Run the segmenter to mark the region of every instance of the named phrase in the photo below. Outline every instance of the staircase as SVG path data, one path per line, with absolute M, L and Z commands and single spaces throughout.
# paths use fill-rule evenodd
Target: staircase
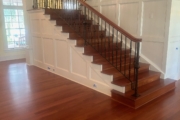
M 170 79 L 164 79 L 166 80 L 160 78 L 161 73 L 149 70 L 149 64 L 141 63 L 139 61 L 139 47 L 141 40 L 132 36 L 128 33 L 99 13 L 90 6 L 84 2 L 80 0 L 61 0 L 52 6 L 45 4 L 42 5 L 35 3 L 34 8 L 39 8 L 40 5 L 43 8 L 45 8 L 45 14 L 50 15 L 51 20 L 56 20 L 56 26 L 62 26 L 62 32 L 69 33 L 69 40 L 76 40 L 76 47 L 84 47 L 84 55 L 89 56 L 93 56 L 93 64 L 97 64 L 102 65 L 102 73 L 113 76 L 112 84 L 118 86 L 125 87 L 125 94 L 112 89 L 112 99 L 132 108 L 136 109 L 147 103 L 172 90 L 175 88 L 175 81 Z

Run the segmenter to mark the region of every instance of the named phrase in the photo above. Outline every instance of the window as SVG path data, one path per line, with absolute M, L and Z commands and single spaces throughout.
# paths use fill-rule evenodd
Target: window
M 14 6 L 23 6 L 22 0 L 3 0 L 3 5 Z
M 24 14 L 22 8 L 22 1 L 23 0 L 3 0 L 3 5 L 5 6 L 3 12 L 4 10 L 4 15 L 5 27 L 6 35 L 7 45 L 8 49 L 19 48 L 21 48 L 25 46 L 26 45 L 25 34 L 24 16 Z M 19 6 L 17 7 L 11 7 L 13 6 Z M 21 7 L 19 7 L 20 5 Z

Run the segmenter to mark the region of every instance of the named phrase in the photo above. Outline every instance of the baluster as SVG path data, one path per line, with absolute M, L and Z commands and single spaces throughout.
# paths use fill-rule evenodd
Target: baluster
M 127 37 L 125 35 L 125 53 L 124 57 L 125 61 L 124 66 L 124 74 L 126 77 L 126 56 L 127 58 L 126 54 L 127 50 L 126 51 L 127 41 Z
M 131 73 L 131 59 L 132 47 L 132 41 L 130 39 L 130 59 L 129 63 L 130 61 L 129 68 L 129 79 L 132 80 L 130 79 Z
M 49 0 L 49 3 L 48 8 L 50 8 L 51 2 L 51 0 Z
M 110 61 L 111 54 L 110 56 L 111 52 L 110 51 L 110 23 L 109 25 L 109 30 L 108 43 L 108 58 L 109 56 L 108 60 Z
M 44 0 L 42 0 L 42 8 L 44 8 Z
M 91 15 L 90 23 L 91 21 L 90 29 L 90 33 L 91 45 L 92 47 L 92 29 L 93 31 L 92 26 L 93 26 L 92 19 L 92 11 L 90 11 L 90 17 Z
M 139 97 L 140 95 L 138 93 L 138 76 L 139 62 L 139 51 L 140 47 L 139 49 L 140 46 L 140 42 L 136 42 L 138 43 L 134 43 L 136 44 L 135 47 L 135 68 L 134 66 L 135 72 L 135 86 L 134 84 L 135 90 L 134 88 L 135 92 L 133 95 L 135 97 Z
M 41 0 L 41 7 L 44 8 L 43 5 L 43 0 Z
M 93 39 L 94 43 L 93 41 L 93 47 L 96 41 L 95 38 L 96 40 L 95 35 L 96 28 L 95 19 L 95 13 L 94 16 L 94 20 L 93 21 L 95 26 L 94 27 L 93 35 Z
M 78 9 L 77 4 L 77 0 L 75 0 L 75 5 L 77 11 Z
M 60 0 L 60 9 L 64 9 L 63 2 L 63 0 Z
M 87 11 L 87 20 L 91 20 L 89 18 L 89 8 Z
M 118 64 L 117 66 L 118 60 L 118 53 L 117 55 L 118 49 L 118 29 L 116 32 L 116 66 L 118 69 Z
M 97 36 L 98 46 L 98 51 L 100 51 L 100 43 L 99 38 L 99 36 L 100 38 L 99 33 L 101 33 L 100 26 L 99 16 L 97 16 L 98 25 L 99 29 L 97 32 Z
M 61 0 L 58 0 L 58 9 L 62 9 L 61 6 Z
M 44 0 L 40 1 L 42 2 L 42 8 L 44 8 Z
M 85 45 L 87 45 L 87 37 L 86 26 L 87 28 L 86 19 L 86 7 L 84 7 L 84 24 L 83 22 L 84 26 L 84 35 Z
M 123 40 L 122 42 L 123 36 L 121 32 L 121 41 L 120 54 L 120 71 L 122 71 L 122 50 Z
M 66 8 L 67 10 L 67 1 L 63 0 L 63 4 L 62 4 L 65 10 Z
M 58 9 L 58 0 L 55 0 L 54 4 L 54 8 L 57 9 Z
M 71 0 L 71 4 L 73 11 L 74 9 L 74 0 Z
M 111 47 L 112 51 L 112 63 L 114 66 L 114 28 L 112 26 L 112 49 Z
M 33 0 L 33 7 L 35 10 L 36 6 L 36 0 Z
M 134 80 L 136 80 L 136 74 L 135 71 L 136 73 L 135 67 L 136 69 L 136 59 L 134 59 Z M 137 43 L 135 43 L 135 51 L 134 55 L 136 58 L 137 48 Z M 135 86 L 134 85 L 134 87 L 135 87 Z
M 62 9 L 61 6 L 61 0 L 58 0 L 58 9 Z
M 62 6 L 63 4 L 64 9 L 67 9 L 67 0 L 66 1 L 64 0 L 63 1 Z
M 71 1 L 69 0 L 69 9 L 71 9 Z
M 77 26 L 78 24 L 77 28 L 78 26 L 78 32 L 80 32 L 80 26 L 81 22 L 80 18 L 81 14 L 81 11 L 78 11 L 78 21 Z
M 67 0 L 67 9 L 69 9 L 69 0 Z
M 107 39 L 105 35 L 105 41 L 104 46 L 104 56 L 107 60 L 106 55 L 106 49 Z M 106 21 L 105 23 L 105 34 L 106 34 L 107 31 L 106 26 Z
M 96 32 L 100 30 L 96 28 L 94 34 L 95 38 L 94 36 L 95 42 L 95 46 L 94 44 L 96 51 L 98 48 L 96 44 L 98 43 L 97 39 L 97 35 Z M 99 27 L 97 22 L 96 19 L 96 14 L 94 20 L 95 18 L 95 22 L 98 27 Z
M 38 1 L 39 7 L 40 9 L 41 7 L 41 1 L 40 0 Z
M 67 1 L 63 0 L 63 4 L 62 4 L 66 10 L 67 8 Z
M 54 5 L 54 9 L 57 9 L 57 1 L 59 0 L 54 0 L 53 5 L 54 3 L 53 7 Z
M 102 55 L 103 50 L 102 46 L 103 48 L 103 27 L 102 29 L 103 25 L 103 20 L 101 18 L 101 29 L 102 33 L 101 34 L 101 39 L 100 37 L 101 41 L 101 45 L 100 47 L 101 51 L 100 54 Z
M 67 10 L 69 7 L 69 0 L 67 0 L 67 4 L 66 2 L 67 6 Z
M 72 28 L 73 26 L 73 21 L 72 17 L 73 15 L 73 11 L 71 9 L 70 14 L 71 12 L 70 17 L 70 22 L 71 20 L 70 24 Z M 76 19 L 75 18 L 75 20 L 76 20 Z

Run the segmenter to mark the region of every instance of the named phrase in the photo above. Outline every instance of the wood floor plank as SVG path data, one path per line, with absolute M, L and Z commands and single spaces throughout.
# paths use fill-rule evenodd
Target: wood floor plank
M 129 108 L 114 101 L 108 96 L 104 95 L 86 87 L 73 82 L 67 79 L 57 75 L 51 73 L 41 69 L 34 66 L 27 66 L 24 59 L 10 61 L 0 62 L 0 101 L 0 120 L 64 120 L 150 120 L 154 119 L 163 120 L 179 120 L 180 115 L 180 99 L 179 95 L 180 91 L 180 81 L 177 82 L 177 88 L 173 91 L 167 94 L 162 96 L 146 105 L 136 110 Z

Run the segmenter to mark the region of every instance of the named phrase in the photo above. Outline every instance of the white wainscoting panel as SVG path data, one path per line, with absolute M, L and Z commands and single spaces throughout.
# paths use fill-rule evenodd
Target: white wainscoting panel
M 159 0 L 155 1 L 147 1 L 143 2 L 143 31 L 142 35 L 143 41 L 164 41 L 165 37 L 166 18 L 167 4 L 168 3 L 164 0 Z
M 151 58 L 151 62 L 153 62 L 156 66 L 158 68 L 162 69 L 163 65 L 162 61 L 163 61 L 164 44 L 163 43 L 159 43 L 155 42 L 156 43 L 151 42 L 147 42 L 145 41 L 141 43 L 143 44 L 142 47 L 142 51 L 141 49 L 142 54 L 148 56 L 146 57 Z
M 40 33 L 40 20 L 38 19 L 32 19 L 31 22 L 32 30 L 34 34 L 36 33 Z
M 43 46 L 42 41 L 40 37 L 32 37 L 33 41 L 34 49 L 34 59 L 38 61 L 43 62 L 43 55 L 42 46 L 42 44 Z
M 69 52 L 70 54 L 69 47 L 66 41 L 60 40 L 56 40 L 55 45 L 56 43 L 56 48 L 55 46 L 56 50 L 55 49 L 56 53 L 56 66 L 57 68 L 68 72 L 70 67 L 70 59 Z
M 76 51 L 72 48 L 71 49 L 71 54 L 72 58 L 71 56 L 72 67 L 71 65 L 72 68 L 71 69 L 73 74 L 76 74 L 86 78 L 87 74 L 87 68 L 86 61 L 80 57 Z
M 138 18 L 140 13 L 139 12 L 139 7 L 140 7 L 138 2 L 135 3 L 135 2 L 131 3 L 124 3 L 120 4 L 120 10 L 119 8 L 120 17 L 119 15 L 120 19 L 119 17 L 120 21 L 120 27 L 122 27 L 122 28 L 130 33 L 135 36 L 138 36 L 138 32 L 139 20 Z
M 47 65 L 54 66 L 55 65 L 55 61 L 54 48 L 54 43 L 53 39 L 43 38 L 43 47 L 44 57 L 44 61 Z
M 117 15 L 116 10 L 116 4 L 112 4 L 110 5 L 102 5 L 101 8 L 101 13 L 104 15 L 108 18 L 115 23 L 117 23 L 116 18 L 116 13 Z
M 51 21 L 46 19 L 41 19 L 41 28 L 40 26 L 42 34 L 47 34 L 48 35 L 53 33 L 53 26 L 49 24 L 51 23 L 48 23 Z

